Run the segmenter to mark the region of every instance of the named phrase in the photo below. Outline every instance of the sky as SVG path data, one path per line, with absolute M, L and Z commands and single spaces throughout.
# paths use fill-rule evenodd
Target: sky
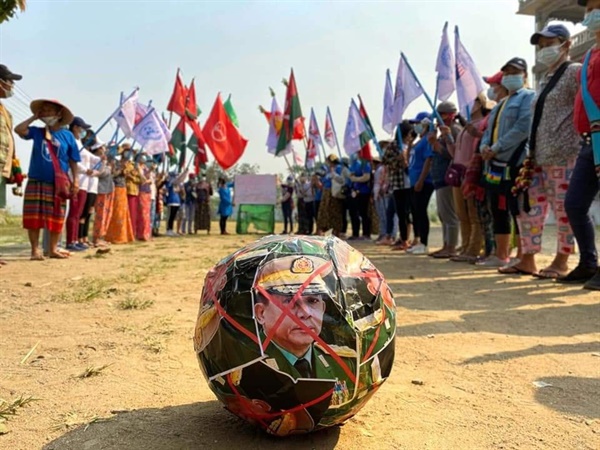
M 14 98 L 4 102 L 17 124 L 29 115 L 28 102 L 36 98 L 56 98 L 96 127 L 117 108 L 120 91 L 128 92 L 139 85 L 141 102 L 152 101 L 159 111 L 164 111 L 173 88 L 176 70 L 180 67 L 186 85 L 195 77 L 197 100 L 202 111 L 201 124 L 206 120 L 219 91 L 224 98 L 231 93 L 242 133 L 250 141 L 240 161 L 259 165 L 262 173 L 285 173 L 285 161 L 267 153 L 265 143 L 269 125 L 258 110 L 259 104 L 270 110 L 269 86 L 275 89 L 282 108 L 286 89 L 280 81 L 294 69 L 303 115 L 308 117 L 313 106 L 322 132 L 326 107 L 330 106 L 338 136 L 341 143 L 351 97 L 361 95 L 379 139 L 388 137 L 381 127 L 385 70 L 391 68 L 394 81 L 400 53 L 404 52 L 426 90 L 433 96 L 435 88 L 435 64 L 443 26 L 448 20 L 452 43 L 454 26 L 459 25 L 461 40 L 483 75 L 493 75 L 510 57 L 519 56 L 534 64 L 534 48 L 528 43 L 534 28 L 534 17 L 516 15 L 518 0 L 323 1 L 273 1 L 49 0 L 28 0 L 26 13 L 0 26 L 0 62 L 23 76 Z M 28 168 L 31 143 L 16 137 L 16 146 L 23 168 Z M 410 106 L 405 117 L 430 109 L 422 97 Z M 8 193 L 8 207 L 19 212 L 22 200 Z M 114 131 L 112 123 L 99 136 L 107 141 Z

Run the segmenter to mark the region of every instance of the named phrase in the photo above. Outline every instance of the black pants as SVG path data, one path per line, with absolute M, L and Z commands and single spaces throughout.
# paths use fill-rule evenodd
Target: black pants
M 406 242 L 408 239 L 408 224 L 410 223 L 409 216 L 409 210 L 411 202 L 411 189 L 398 189 L 393 191 L 394 201 L 395 205 L 395 209 L 399 219 L 399 225 L 400 237 L 402 241 Z
M 350 204 L 352 200 L 352 198 L 347 198 L 342 200 L 341 199 L 342 205 L 342 226 L 341 233 L 346 234 L 347 234 L 348 222 L 348 213 L 350 208 Z
M 502 194 L 494 192 L 488 192 L 493 220 L 493 226 L 494 234 L 505 235 L 511 233 L 511 220 L 515 227 L 516 233 L 519 236 L 519 231 L 516 219 L 516 217 L 511 214 L 509 202 L 513 200 L 511 194 L 504 194 L 504 199 L 501 198 Z
M 292 207 L 292 203 L 291 201 L 287 201 L 281 203 L 284 222 L 284 233 L 288 233 L 288 223 L 289 225 L 289 232 L 293 234 L 293 230 Z
M 369 213 L 369 209 L 370 195 L 359 193 L 354 198 L 350 198 L 349 202 L 350 204 L 350 214 L 352 229 L 352 237 L 359 237 L 361 225 L 362 222 L 362 232 L 364 237 L 371 237 L 371 219 Z
M 434 190 L 433 184 L 425 183 L 421 191 L 419 192 L 412 190 L 412 206 L 413 224 L 415 236 L 419 236 L 421 243 L 426 246 L 428 245 L 428 240 L 430 225 L 428 214 L 428 205 Z
M 297 201 L 298 226 L 298 234 L 307 234 L 307 227 L 305 201 L 300 197 Z
M 220 222 L 219 220 L 220 230 L 221 234 L 224 234 L 226 231 L 226 222 L 228 218 L 228 216 L 220 216 Z
M 305 200 L 304 205 L 305 221 L 306 223 L 304 232 L 309 235 L 313 233 L 314 222 L 316 217 L 315 210 L 315 201 L 307 202 Z
M 314 203 L 314 215 L 315 221 L 318 216 L 319 209 L 321 201 L 319 200 L 315 200 Z
M 169 208 L 169 215 L 167 225 L 167 231 L 172 231 L 177 214 L 180 207 L 179 205 L 170 205 Z
M 89 232 L 89 226 L 92 213 L 96 201 L 97 195 L 96 193 L 91 193 L 87 192 L 86 201 L 80 219 L 78 235 L 79 239 L 85 239 L 87 240 Z M 83 223 L 81 222 L 83 219 Z

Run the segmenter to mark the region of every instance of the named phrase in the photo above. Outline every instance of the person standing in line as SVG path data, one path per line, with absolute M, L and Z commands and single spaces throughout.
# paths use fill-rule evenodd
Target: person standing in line
M 586 15 L 582 24 L 595 35 L 596 46 L 587 53 L 580 75 L 580 86 L 575 100 L 574 117 L 577 130 L 583 137 L 565 200 L 565 208 L 580 251 L 579 266 L 557 281 L 564 283 L 584 283 L 584 288 L 592 290 L 600 290 L 600 268 L 598 264 L 598 252 L 596 246 L 594 225 L 589 214 L 592 203 L 599 191 L 600 183 L 600 140 L 599 136 L 600 106 L 600 0 L 578 0 L 579 5 L 586 7 Z
M 69 109 L 57 100 L 33 100 L 30 106 L 33 115 L 15 127 L 15 133 L 23 139 L 33 141 L 33 145 L 28 175 L 28 181 L 24 195 L 23 226 L 27 230 L 31 248 L 31 260 L 43 260 L 44 256 L 39 248 L 40 229 L 48 229 L 50 236 L 49 258 L 66 258 L 70 255 L 58 250 L 58 243 L 65 219 L 65 200 L 55 194 L 55 167 L 66 175 L 70 169 L 73 175 L 71 195 L 76 195 L 79 189 L 78 170 L 77 162 L 81 161 L 77 143 L 72 133 L 65 127 L 71 123 L 74 117 Z M 38 119 L 45 123 L 45 127 L 34 127 L 30 125 Z
M 6 202 L 6 182 L 12 178 L 13 160 L 16 158 L 14 137 L 12 128 L 13 124 L 12 116 L 0 100 L 0 206 L 3 207 Z M 22 79 L 22 76 L 11 72 L 5 65 L 0 65 L 0 99 L 5 99 L 13 96 L 13 92 L 14 82 Z M 6 264 L 6 261 L 0 259 L 0 267 Z
M 233 211 L 233 205 L 231 189 L 233 185 L 232 183 L 228 183 L 224 178 L 218 178 L 218 192 L 220 200 L 218 210 L 218 214 L 220 217 L 220 231 L 221 235 L 229 235 L 226 229 L 226 223 L 228 218 L 232 215 Z
M 288 234 L 288 224 L 289 226 L 289 234 L 293 233 L 293 215 L 292 217 L 293 205 L 294 179 L 291 175 L 286 178 L 286 183 L 281 185 L 281 206 L 283 215 L 284 225 L 284 230 L 282 234 Z
M 106 147 L 102 146 L 95 151 L 95 155 L 101 158 L 102 164 L 99 170 L 98 181 L 98 194 L 96 199 L 92 242 L 94 247 L 103 246 L 107 244 L 105 239 L 107 230 L 111 219 L 114 194 L 114 184 L 112 174 L 114 167 L 114 158 L 109 158 L 106 153 Z
M 304 203 L 305 224 L 304 229 L 304 234 L 308 235 L 312 235 L 314 226 L 315 214 L 315 195 L 312 180 L 307 175 L 303 173 L 300 178 L 300 183 L 299 185 L 302 192 L 302 196 Z
M 352 232 L 352 239 L 371 240 L 371 220 L 369 206 L 370 206 L 371 190 L 370 181 L 371 183 L 372 167 L 368 160 L 356 155 L 349 169 L 349 177 L 351 184 L 351 193 L 349 201 Z M 360 235 L 361 229 L 362 225 L 362 236 Z
M 193 234 L 193 230 L 192 230 L 195 219 L 197 202 L 197 194 L 196 189 L 197 185 L 196 180 L 196 176 L 194 173 L 190 173 L 187 180 L 184 184 L 185 200 L 184 198 L 185 218 L 183 222 L 182 231 L 183 234 Z
M 165 185 L 166 193 L 166 200 L 165 202 L 169 209 L 166 235 L 172 237 L 179 236 L 174 230 L 175 222 L 178 216 L 179 210 L 181 206 L 181 194 L 183 190 L 182 184 L 186 176 L 185 171 L 178 175 L 176 172 L 170 172 Z
M 135 236 L 129 212 L 129 207 L 127 199 L 127 193 L 126 182 L 124 172 L 125 160 L 122 155 L 131 147 L 127 144 L 119 147 L 118 154 L 122 157 L 114 164 L 113 175 L 114 189 L 112 211 L 106 233 L 106 241 L 113 244 L 126 244 L 135 241 Z
M 144 241 L 150 241 L 152 237 L 151 226 L 152 185 L 154 182 L 152 169 L 149 167 L 150 157 L 144 153 L 140 153 L 137 158 L 137 166 L 140 179 L 138 202 L 138 209 L 136 229 L 135 232 L 137 240 Z
M 208 235 L 210 234 L 211 222 L 211 213 L 210 200 L 213 194 L 212 186 L 207 181 L 205 175 L 202 175 L 196 187 L 196 200 L 197 202 L 195 214 L 195 233 L 200 230 L 206 230 Z

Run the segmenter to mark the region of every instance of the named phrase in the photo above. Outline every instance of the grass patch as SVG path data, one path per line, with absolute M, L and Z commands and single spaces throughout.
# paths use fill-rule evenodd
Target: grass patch
M 150 275 L 150 270 L 135 270 L 129 273 L 123 274 L 118 277 L 118 281 L 126 283 L 135 284 L 140 284 L 144 282 Z
M 8 401 L 0 398 L 0 422 L 6 421 L 11 417 L 17 415 L 18 409 L 23 407 L 35 401 L 39 401 L 39 399 L 29 396 L 21 395 L 15 399 Z
M 164 317 L 159 317 L 154 320 L 148 325 L 144 329 L 145 331 L 149 331 L 153 333 L 166 336 L 175 333 L 172 327 L 173 323 L 173 319 L 172 316 L 162 316 Z
M 0 244 L 4 245 L 11 244 L 29 244 L 27 233 L 23 228 L 22 223 L 22 216 L 15 215 L 7 213 L 0 212 Z
M 123 310 L 142 310 L 146 309 L 150 307 L 154 304 L 154 300 L 142 300 L 132 296 L 128 296 L 128 297 L 122 300 L 116 304 L 117 308 Z
M 153 336 L 147 337 L 144 341 L 143 346 L 149 351 L 153 353 L 158 354 L 162 352 L 166 349 L 166 345 L 162 339 Z
M 61 431 L 70 430 L 77 427 L 85 425 L 84 431 L 92 424 L 97 422 L 111 420 L 109 419 L 104 419 L 94 415 L 92 416 L 80 415 L 74 411 L 69 412 L 61 415 L 58 419 L 54 419 L 54 423 L 51 428 L 52 431 Z
M 88 367 L 82 372 L 78 375 L 75 377 L 78 378 L 83 379 L 88 378 L 99 375 L 107 368 L 111 366 L 113 364 L 104 364 L 106 365 L 98 366 L 90 366 Z
M 111 295 L 118 291 L 116 288 L 109 286 L 112 284 L 111 280 L 100 278 L 89 278 L 81 281 L 76 285 L 71 287 L 69 289 L 54 295 L 51 300 L 66 303 L 84 303 L 92 301 L 97 298 Z

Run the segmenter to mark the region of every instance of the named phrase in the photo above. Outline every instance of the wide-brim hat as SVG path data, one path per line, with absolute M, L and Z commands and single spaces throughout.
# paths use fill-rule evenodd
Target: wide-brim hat
M 339 157 L 336 155 L 332 153 L 327 156 L 326 160 L 331 163 L 338 163 L 339 161 Z
M 31 110 L 34 115 L 38 114 L 44 103 L 50 103 L 59 106 L 62 110 L 62 115 L 61 119 L 59 123 L 60 126 L 66 126 L 70 124 L 74 120 L 74 116 L 70 109 L 58 101 L 51 99 L 39 99 L 31 102 L 30 107 Z
M 117 154 L 119 155 L 123 154 L 126 150 L 131 150 L 131 144 L 127 143 L 123 143 L 118 147 Z

